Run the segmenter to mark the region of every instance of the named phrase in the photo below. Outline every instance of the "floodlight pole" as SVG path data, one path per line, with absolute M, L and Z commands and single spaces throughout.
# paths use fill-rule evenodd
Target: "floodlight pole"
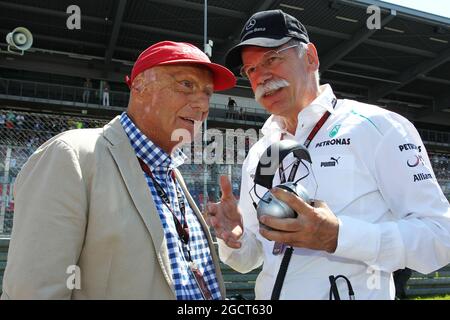
M 207 34 L 207 0 L 204 0 L 204 52 L 207 53 L 207 47 L 208 43 Z

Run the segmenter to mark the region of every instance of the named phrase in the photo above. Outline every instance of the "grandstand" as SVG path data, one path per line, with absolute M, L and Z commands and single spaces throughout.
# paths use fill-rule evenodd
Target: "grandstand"
M 0 139 L 0 236 L 10 236 L 14 212 L 13 184 L 21 167 L 38 146 L 60 132 L 71 129 L 100 127 L 125 110 L 129 96 L 128 89 L 123 80 L 140 52 L 152 43 L 163 40 L 188 41 L 203 49 L 204 5 L 202 0 L 158 0 L 136 1 L 116 0 L 76 1 L 81 10 L 81 30 L 69 30 L 66 25 L 68 1 L 0 0 Z M 339 98 L 349 98 L 376 104 L 403 115 L 415 124 L 426 145 L 437 178 L 446 196 L 450 197 L 450 19 L 374 0 L 257 0 L 241 1 L 209 0 L 208 5 L 207 36 L 214 42 L 212 60 L 223 64 L 224 54 L 238 39 L 242 25 L 254 12 L 267 9 L 281 9 L 295 16 L 304 23 L 318 49 L 321 62 L 321 82 L 331 84 Z M 206 126 L 224 132 L 228 129 L 259 130 L 269 114 L 253 100 L 249 82 L 239 77 L 236 88 L 213 96 Z M 189 188 L 200 207 L 208 200 L 219 199 L 218 177 L 223 173 L 232 177 L 234 194 L 239 195 L 241 159 L 255 140 L 246 139 L 245 149 L 231 148 L 234 164 L 189 163 L 183 166 L 182 170 Z M 21 56 L 7 53 L 5 35 L 17 26 L 26 26 L 33 34 L 34 46 Z M 366 28 L 367 6 L 374 4 L 381 8 L 381 28 L 373 30 Z M 228 117 L 226 103 L 230 95 L 243 111 Z M 102 105 L 100 90 L 106 80 L 110 86 L 110 105 Z M 190 152 L 194 155 L 215 142 L 200 139 L 199 150 L 193 145 Z M 86 78 L 91 78 L 93 87 L 86 89 L 83 85 Z M 246 290 L 246 296 L 251 297 L 251 290 Z M 87 99 L 83 96 L 87 89 L 89 94 Z

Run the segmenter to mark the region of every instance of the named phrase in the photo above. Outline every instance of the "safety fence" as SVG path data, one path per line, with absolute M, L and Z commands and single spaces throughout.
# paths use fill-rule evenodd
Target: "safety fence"
M 35 113 L 0 109 L 0 235 L 10 235 L 12 227 L 14 207 L 13 188 L 15 180 L 20 170 L 30 156 L 39 146 L 52 137 L 66 130 L 85 128 L 96 128 L 104 126 L 110 119 L 98 119 L 78 116 Z M 202 210 L 207 200 L 215 201 L 220 197 L 219 180 L 220 175 L 227 175 L 231 178 L 234 195 L 239 195 L 242 162 L 255 139 L 246 139 L 244 131 L 235 133 L 232 138 L 233 142 L 228 145 L 224 144 L 223 154 L 219 161 L 208 164 L 202 160 L 208 153 L 209 159 L 214 159 L 215 149 L 208 146 L 202 139 L 183 149 L 190 157 L 188 162 L 180 167 L 187 185 L 194 199 Z M 245 142 L 243 148 L 236 145 L 239 138 Z M 227 155 L 231 159 L 231 163 L 224 161 Z M 212 141 L 207 139 L 208 144 Z
M 13 186 L 17 175 L 23 165 L 36 148 L 52 137 L 66 130 L 81 128 L 91 128 L 102 127 L 111 119 L 102 119 L 79 116 L 50 114 L 15 111 L 8 109 L 0 109 L 0 235 L 10 235 L 12 226 L 14 209 Z M 221 175 L 228 175 L 233 183 L 233 191 L 235 195 L 239 195 L 242 162 L 255 139 L 248 139 L 244 130 L 239 133 L 235 130 L 232 144 L 228 145 L 224 143 L 223 158 L 231 153 L 232 162 L 216 162 L 208 164 L 202 160 L 206 154 L 208 149 L 206 143 L 200 138 L 200 145 L 194 143 L 186 150 L 190 155 L 191 161 L 180 168 L 193 197 L 201 209 L 207 200 L 216 201 L 220 195 L 218 180 Z M 439 152 L 428 152 L 438 180 L 446 196 L 450 198 L 450 154 Z M 243 135 L 245 142 L 244 146 L 238 145 L 239 135 Z M 200 158 L 200 164 L 196 159 Z

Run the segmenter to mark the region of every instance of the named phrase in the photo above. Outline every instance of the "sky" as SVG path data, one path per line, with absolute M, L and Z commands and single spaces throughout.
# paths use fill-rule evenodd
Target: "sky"
M 382 1 L 391 3 L 406 7 L 426 12 L 445 17 L 450 18 L 450 0 L 382 0 Z

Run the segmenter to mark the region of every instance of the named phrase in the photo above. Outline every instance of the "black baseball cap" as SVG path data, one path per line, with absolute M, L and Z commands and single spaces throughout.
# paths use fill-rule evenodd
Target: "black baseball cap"
M 280 10 L 270 10 L 258 12 L 251 16 L 245 24 L 240 35 L 240 43 L 235 46 L 228 51 L 225 58 L 225 64 L 230 70 L 235 70 L 242 65 L 241 52 L 242 47 L 250 45 L 264 47 L 278 47 L 286 43 L 293 38 L 305 43 L 309 43 L 309 37 L 306 28 L 294 17 Z

